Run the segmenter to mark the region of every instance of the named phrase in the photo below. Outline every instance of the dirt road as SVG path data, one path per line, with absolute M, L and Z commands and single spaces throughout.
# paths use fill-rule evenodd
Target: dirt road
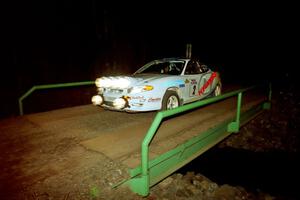
M 1 154 L 0 161 L 2 168 L 0 179 L 1 196 L 5 199 L 55 199 L 89 199 L 97 187 L 103 192 L 109 190 L 110 186 L 128 178 L 127 167 L 135 167 L 139 162 L 140 144 L 156 113 L 152 112 L 133 114 L 118 112 L 107 111 L 92 105 L 81 106 L 28 115 L 0 121 L 0 148 Z M 232 98 L 214 105 L 210 105 L 176 118 L 164 121 L 151 146 L 151 157 L 164 152 L 202 131 L 215 125 L 220 121 L 233 117 L 235 113 L 236 99 Z M 246 106 L 250 106 L 262 100 L 262 96 L 254 93 L 245 96 L 245 102 L 249 102 Z

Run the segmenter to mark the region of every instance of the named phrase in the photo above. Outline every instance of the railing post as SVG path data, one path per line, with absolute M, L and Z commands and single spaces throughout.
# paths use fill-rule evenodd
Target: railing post
M 237 108 L 236 119 L 235 121 L 228 124 L 227 131 L 229 132 L 233 132 L 237 133 L 239 131 L 240 121 L 241 104 L 242 100 L 242 92 L 238 93 L 237 104 Z
M 240 117 L 241 109 L 242 97 L 242 93 L 241 91 L 238 95 L 237 108 L 237 112 L 236 121 L 238 124 L 239 126 L 240 122 Z
M 22 99 L 20 99 L 18 100 L 19 108 L 19 115 L 22 116 L 24 115 L 23 108 L 23 106 Z
M 150 185 L 149 164 L 149 146 L 156 132 L 159 127 L 164 116 L 163 116 L 162 112 L 158 112 L 155 117 L 142 143 L 141 148 L 141 176 L 140 178 L 133 179 L 130 186 L 132 190 L 133 191 L 139 194 L 139 195 L 146 196 L 149 194 Z
M 33 92 L 36 90 L 36 86 L 34 86 L 23 95 L 18 99 L 19 107 L 19 112 L 21 116 L 24 115 L 23 102 L 23 100 L 27 97 Z

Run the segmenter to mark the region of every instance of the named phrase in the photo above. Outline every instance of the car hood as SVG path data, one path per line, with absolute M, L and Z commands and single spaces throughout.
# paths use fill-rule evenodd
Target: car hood
M 134 86 L 136 86 L 148 84 L 156 80 L 172 76 L 172 75 L 151 74 L 150 74 L 135 74 L 137 75 L 123 76 L 108 76 L 102 77 L 96 80 L 96 82 L 100 80 L 101 80 L 101 87 L 108 88 L 112 88 L 121 89 L 130 88 Z

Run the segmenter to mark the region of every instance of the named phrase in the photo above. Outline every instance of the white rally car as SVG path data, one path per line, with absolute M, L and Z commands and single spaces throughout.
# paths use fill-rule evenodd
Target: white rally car
M 95 83 L 98 89 L 98 94 L 92 97 L 92 103 L 95 105 L 114 110 L 133 112 L 159 110 L 166 110 L 175 108 L 181 105 L 193 102 L 211 96 L 217 96 L 221 94 L 221 80 L 218 72 L 212 71 L 210 68 L 196 60 L 191 59 L 171 58 L 166 58 L 152 61 L 148 63 L 139 69 L 133 74 L 129 76 L 110 76 L 98 78 L 96 79 Z

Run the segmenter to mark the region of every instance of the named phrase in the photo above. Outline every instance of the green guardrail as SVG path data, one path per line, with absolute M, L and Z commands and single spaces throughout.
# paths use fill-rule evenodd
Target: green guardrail
M 271 96 L 272 94 L 271 83 L 269 87 L 268 97 L 266 101 L 246 112 L 241 117 L 242 94 L 259 86 L 254 86 L 230 92 L 220 96 L 214 97 L 179 107 L 175 109 L 158 112 L 155 117 L 141 145 L 141 166 L 130 171 L 131 177 L 132 178 L 123 183 L 126 184 L 130 187 L 133 192 L 143 196 L 148 196 L 150 187 L 169 175 L 195 158 L 205 151 L 226 137 L 231 133 L 239 131 L 239 127 L 248 120 L 252 119 L 252 117 L 263 109 L 270 109 L 271 105 Z M 189 141 L 166 153 L 157 157 L 153 160 L 149 161 L 149 146 L 161 124 L 163 119 L 169 117 L 206 105 L 211 104 L 234 96 L 237 96 L 237 103 L 236 116 L 234 121 L 230 120 L 225 122 L 214 128 Z
M 38 85 L 34 86 L 30 89 L 18 99 L 19 109 L 19 113 L 21 116 L 24 115 L 23 106 L 23 100 L 33 93 L 36 90 L 47 89 L 58 88 L 71 87 L 78 86 L 91 85 L 95 83 L 94 81 L 85 81 L 83 82 L 78 82 L 62 83 L 54 84 Z

